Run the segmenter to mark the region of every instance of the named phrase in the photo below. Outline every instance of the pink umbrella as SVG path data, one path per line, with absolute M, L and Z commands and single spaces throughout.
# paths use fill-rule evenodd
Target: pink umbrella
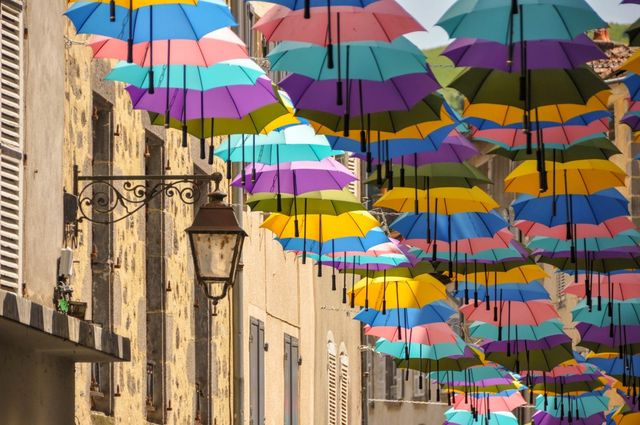
M 492 238 L 476 238 L 459 240 L 451 244 L 451 250 L 454 252 L 466 253 L 472 255 L 490 249 L 507 248 L 514 238 L 512 233 L 507 229 L 502 229 Z M 434 241 L 430 243 L 423 239 L 409 239 L 402 241 L 407 245 L 419 248 L 426 252 L 432 252 Z M 438 249 L 444 252 L 450 249 L 448 242 L 437 240 Z
M 222 28 L 205 35 L 201 40 L 186 40 L 178 39 L 153 41 L 153 52 L 151 52 L 151 43 L 147 42 L 138 43 L 133 46 L 133 62 L 144 67 L 156 65 L 178 64 L 208 67 L 219 62 L 235 59 L 249 58 L 245 43 L 229 28 Z M 94 58 L 127 60 L 127 41 L 101 36 L 92 36 L 89 41 L 89 45 L 92 49 Z
M 636 275 L 612 275 L 610 284 L 607 276 L 593 277 L 593 282 L 590 282 L 590 288 L 592 296 L 604 298 L 610 298 L 623 301 L 629 299 L 640 298 L 640 276 Z M 586 281 L 584 276 L 576 283 L 572 283 L 565 288 L 565 293 L 582 297 L 586 297 Z M 622 281 L 614 279 L 619 276 L 633 276 L 633 280 L 628 282 L 626 277 Z
M 453 408 L 460 410 L 475 411 L 480 414 L 487 414 L 487 412 L 511 412 L 517 408 L 527 404 L 520 392 L 515 392 L 507 396 L 499 396 L 489 395 L 482 397 L 457 397 Z
M 609 219 L 599 224 L 576 224 L 576 235 L 587 235 L 590 237 L 605 237 L 610 238 L 622 232 L 634 229 L 635 226 L 628 216 L 620 216 Z M 520 230 L 527 236 L 541 236 L 559 239 L 566 240 L 566 224 L 549 227 L 542 224 L 526 220 L 518 220 L 513 225 Z
M 479 302 L 476 308 L 475 303 L 470 303 L 460 308 L 461 313 L 465 316 L 465 321 L 481 321 L 487 323 L 507 323 L 510 325 L 525 325 L 538 326 L 542 323 L 548 320 L 559 317 L 557 312 L 552 303 L 548 300 L 535 300 L 524 302 L 514 301 L 500 302 L 501 307 L 498 314 L 498 320 L 494 320 L 494 311 L 486 307 L 484 302 Z
M 374 327 L 366 325 L 364 329 L 366 335 L 380 337 L 384 338 L 391 341 L 401 341 L 426 345 L 432 345 L 446 343 L 456 343 L 459 338 L 447 323 L 433 323 L 431 324 L 417 326 L 409 329 L 393 326 L 386 326 Z M 390 310 L 388 314 L 393 314 L 393 311 Z M 402 315 L 401 309 L 397 309 Z
M 334 29 L 337 42 L 368 41 L 381 41 L 390 42 L 404 34 L 426 30 L 404 8 L 394 1 L 390 0 L 380 0 L 364 8 L 344 6 L 339 6 L 328 8 L 319 8 L 310 19 L 305 19 L 303 10 L 292 11 L 284 6 L 276 6 L 271 9 L 255 24 L 253 28 L 264 34 L 269 42 L 288 40 L 306 42 L 326 46 L 332 45 L 333 40 L 332 28 Z M 338 29 L 338 15 L 340 15 L 340 26 Z M 331 20 L 328 19 L 329 8 Z
M 545 144 L 562 145 L 570 145 L 574 143 L 596 137 L 607 137 L 602 131 L 603 122 L 609 118 L 604 118 L 592 122 L 588 125 L 560 126 L 550 127 L 542 129 L 542 139 Z M 496 129 L 478 130 L 473 133 L 473 138 L 491 143 L 497 144 L 509 149 L 520 148 L 526 147 L 527 143 L 527 138 L 525 133 L 521 129 L 501 128 Z M 537 144 L 537 132 L 532 133 L 533 143 Z

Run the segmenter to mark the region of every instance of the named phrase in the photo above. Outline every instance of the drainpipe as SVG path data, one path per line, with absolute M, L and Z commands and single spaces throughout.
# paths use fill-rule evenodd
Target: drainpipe
M 245 340 L 244 336 L 243 281 L 243 260 L 241 259 L 232 293 L 233 313 L 233 401 L 234 412 L 233 413 L 233 425 L 244 425 L 244 348 L 243 343 Z M 232 200 L 239 226 L 243 227 L 244 199 L 241 188 L 234 187 L 232 191 Z

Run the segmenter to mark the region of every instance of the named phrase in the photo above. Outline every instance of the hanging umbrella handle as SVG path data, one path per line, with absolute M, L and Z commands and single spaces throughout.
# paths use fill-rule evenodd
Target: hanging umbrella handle
M 200 158 L 204 160 L 205 158 L 206 160 L 206 141 L 204 138 L 200 138 Z
M 129 32 L 127 42 L 127 62 L 132 64 L 133 60 L 133 0 L 130 0 L 129 3 L 129 24 L 128 22 Z
M 311 17 L 311 0 L 304 0 L 304 19 L 310 19 Z
M 344 104 L 343 93 L 343 81 L 339 80 L 336 83 L 336 105 L 341 106 Z
M 115 0 L 110 0 L 110 5 L 109 9 L 110 17 L 110 22 L 115 22 L 116 18 L 116 4 Z

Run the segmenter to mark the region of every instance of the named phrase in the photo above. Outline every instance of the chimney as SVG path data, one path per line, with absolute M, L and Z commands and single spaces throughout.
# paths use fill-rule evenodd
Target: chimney
M 611 42 L 611 41 L 608 28 L 602 28 L 594 31 L 593 38 L 594 41 L 599 42 L 607 42 L 607 43 Z

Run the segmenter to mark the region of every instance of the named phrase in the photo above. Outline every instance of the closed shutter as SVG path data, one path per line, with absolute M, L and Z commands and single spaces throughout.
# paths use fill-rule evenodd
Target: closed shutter
M 566 274 L 557 270 L 555 274 L 556 286 L 556 304 L 557 308 L 561 308 L 565 306 L 566 300 L 565 287 L 566 289 L 568 278 Z
M 250 425 L 263 425 L 265 421 L 264 378 L 264 323 L 258 319 L 250 318 L 250 333 L 249 337 L 250 353 Z
M 299 417 L 298 382 L 299 362 L 298 364 L 299 354 L 298 340 L 291 336 L 285 334 L 284 374 L 285 382 L 284 407 L 285 405 L 285 425 L 298 425 Z
M 357 177 L 361 176 L 360 175 L 359 168 L 359 162 L 354 156 L 349 156 L 345 164 L 348 169 L 352 173 Z M 359 180 L 356 180 L 348 184 L 349 191 L 357 198 L 360 198 L 360 190 Z
M 300 365 L 299 361 L 300 357 L 299 350 L 299 343 L 297 339 L 292 337 L 291 340 L 291 412 L 291 425 L 299 425 L 299 371 Z
M 335 343 L 329 341 L 328 348 L 328 360 L 327 364 L 328 372 L 328 425 L 338 425 L 338 388 L 337 351 Z
M 0 148 L 0 287 L 19 291 L 21 286 L 21 249 L 22 227 L 22 161 L 23 143 L 22 120 L 23 116 L 22 85 L 22 10 L 19 2 L 0 2 Z
M 339 407 L 340 425 L 349 425 L 349 361 L 348 356 L 344 354 L 340 356 L 340 377 L 339 400 Z

